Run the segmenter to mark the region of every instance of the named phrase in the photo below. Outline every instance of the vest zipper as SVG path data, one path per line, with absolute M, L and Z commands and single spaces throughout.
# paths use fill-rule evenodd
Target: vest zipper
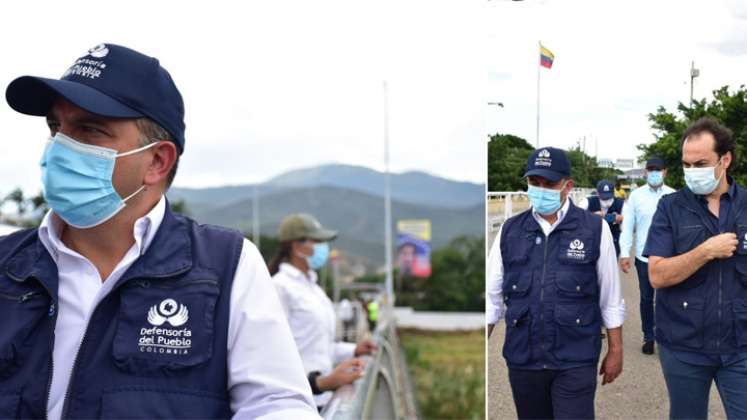
M 541 347 L 546 360 L 547 358 L 547 352 L 545 346 L 545 332 L 544 309 L 544 289 L 545 279 L 547 268 L 547 253 L 548 249 L 549 235 L 545 235 L 544 246 L 543 267 L 543 271 L 541 280 L 540 299 L 540 310 L 541 332 L 542 340 Z M 547 368 L 547 364 L 543 364 L 543 369 Z
M 45 407 L 45 419 L 48 419 L 48 411 L 49 401 L 51 398 L 51 389 L 53 377 L 54 367 L 54 360 L 53 355 L 55 339 L 56 339 L 55 330 L 58 311 L 56 309 L 56 304 L 53 302 L 50 307 L 49 311 L 52 318 L 52 333 L 49 340 L 50 346 L 49 368 L 47 390 L 47 395 Z
M 72 370 L 71 370 L 69 382 L 65 394 L 61 416 L 62 419 L 70 417 L 67 412 L 69 409 L 69 401 L 72 390 L 74 387 L 76 374 L 78 369 L 80 354 L 82 352 L 87 341 L 90 323 L 97 312 L 103 299 L 99 301 L 92 312 L 85 329 L 81 343 L 76 353 Z M 189 271 L 192 267 L 187 267 L 176 272 L 164 275 L 157 275 L 149 276 L 149 278 L 166 278 L 176 276 Z M 117 284 L 104 299 L 112 295 L 116 291 L 134 279 L 130 279 Z

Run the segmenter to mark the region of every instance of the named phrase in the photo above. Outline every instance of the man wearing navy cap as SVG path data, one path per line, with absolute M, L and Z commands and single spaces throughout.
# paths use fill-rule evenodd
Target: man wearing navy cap
M 731 130 L 714 119 L 705 117 L 693 122 L 685 131 L 682 138 L 682 162 L 686 187 L 659 200 L 643 253 L 649 260 L 649 276 L 651 284 L 656 290 L 656 334 L 662 370 L 669 394 L 671 419 L 707 419 L 710 389 L 715 381 L 728 419 L 747 419 L 747 192 L 731 175 L 737 161 L 737 144 Z
M 619 244 L 620 228 L 623 218 L 622 214 L 624 205 L 624 200 L 614 197 L 614 190 L 615 185 L 610 181 L 606 180 L 600 180 L 597 185 L 597 195 L 585 198 L 578 206 L 598 215 L 603 218 L 608 223 L 614 240 L 614 244 L 617 256 L 619 256 L 620 250 Z
M 649 281 L 648 270 L 648 259 L 642 255 L 651 222 L 659 201 L 662 197 L 675 191 L 664 183 L 667 172 L 666 166 L 663 160 L 657 157 L 651 157 L 646 163 L 645 169 L 647 184 L 632 191 L 623 209 L 623 220 L 620 244 L 619 264 L 622 271 L 628 273 L 631 268 L 631 250 L 633 246 L 633 237 L 635 231 L 635 257 L 634 261 L 638 279 L 640 295 L 640 309 L 643 340 L 641 349 L 642 353 L 650 355 L 654 353 L 654 314 L 655 310 L 654 303 L 655 293 Z
M 602 385 L 610 383 L 622 372 L 622 328 L 625 312 L 620 286 L 613 239 L 608 226 L 601 218 L 574 205 L 567 196 L 573 187 L 569 161 L 564 151 L 553 148 L 543 148 L 535 151 L 529 158 L 525 174 L 531 209 L 510 218 L 503 224 L 490 252 L 487 283 L 488 297 L 488 333 L 492 333 L 495 323 L 505 316 L 506 332 L 503 355 L 507 363 L 514 400 L 519 418 L 563 418 L 586 419 L 593 418 L 597 368 L 601 349 L 600 329 L 603 324 L 608 330 L 608 351 L 601 364 Z
M 38 229 L 25 230 L 0 238 L 0 417 L 27 418 L 279 418 L 318 419 L 301 362 L 266 267 L 257 249 L 238 232 L 218 227 L 201 225 L 171 212 L 164 194 L 175 175 L 178 159 L 185 148 L 184 101 L 170 76 L 156 59 L 114 44 L 100 44 L 78 59 L 59 80 L 27 76 L 13 80 L 6 89 L 7 104 L 20 113 L 45 117 L 51 133 L 40 162 L 44 196 L 51 209 Z

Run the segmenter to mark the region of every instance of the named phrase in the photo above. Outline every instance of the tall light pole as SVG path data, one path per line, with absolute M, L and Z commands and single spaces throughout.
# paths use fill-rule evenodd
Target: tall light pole
M 700 75 L 700 71 L 694 67 L 694 62 L 693 60 L 691 64 L 690 77 L 690 107 L 694 106 L 693 105 L 693 93 L 694 79 Z
M 260 245 L 260 233 L 259 204 L 259 183 L 255 183 L 253 191 L 253 209 L 252 216 L 253 222 L 253 241 L 255 246 L 259 249 Z
M 394 306 L 393 278 L 392 267 L 392 235 L 391 228 L 392 224 L 391 217 L 391 183 L 389 167 L 389 132 L 388 109 L 388 93 L 387 82 L 383 81 L 384 105 L 384 127 L 385 169 L 385 254 L 386 270 L 385 285 L 388 305 Z

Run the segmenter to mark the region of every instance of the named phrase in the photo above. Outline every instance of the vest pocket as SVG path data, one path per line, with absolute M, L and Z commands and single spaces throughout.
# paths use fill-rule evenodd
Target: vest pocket
M 556 304 L 554 318 L 557 330 L 554 355 L 558 359 L 563 361 L 578 362 L 594 361 L 598 358 L 601 344 L 601 334 L 600 325 L 597 321 L 599 308 L 597 303 L 588 304 Z
M 519 365 L 527 363 L 530 358 L 530 340 L 531 318 L 529 307 L 525 305 L 509 305 L 505 313 L 506 329 L 506 336 L 503 349 L 503 357 L 510 363 Z
M 705 230 L 705 226 L 701 224 L 684 224 L 675 234 L 674 242 L 676 254 L 683 254 L 693 249 L 705 241 L 706 232 Z
M 134 386 L 104 392 L 102 399 L 101 418 L 151 419 L 160 418 L 205 419 L 231 418 L 230 403 L 226 397 L 198 390 L 186 390 L 158 389 Z
M 24 287 L 5 288 L 0 290 L 0 317 L 3 321 L 3 326 L 0 330 L 0 378 L 9 377 L 22 365 L 23 361 L 34 341 L 31 337 L 50 312 L 50 299 L 46 294 L 38 290 L 29 289 L 25 284 L 21 283 Z
M 505 272 L 502 288 L 503 288 L 504 299 L 505 298 L 517 297 L 526 295 L 530 288 L 532 281 L 532 271 L 525 271 L 523 272 Z
M 156 280 L 143 280 L 134 282 L 124 288 L 122 292 L 117 327 L 112 350 L 116 365 L 121 369 L 130 373 L 139 374 L 178 370 L 194 366 L 209 360 L 212 356 L 214 338 L 215 308 L 220 289 L 217 280 L 194 280 L 175 282 Z
M 732 307 L 734 315 L 735 329 L 736 334 L 737 346 L 743 346 L 747 345 L 747 300 L 742 299 L 732 301 Z
M 596 283 L 596 275 L 593 273 L 582 271 L 574 271 L 564 270 L 556 272 L 555 277 L 555 282 L 559 295 L 569 297 L 575 297 L 582 298 L 582 297 L 595 295 L 598 286 Z
M 669 300 L 667 311 L 669 315 L 669 337 L 671 337 L 672 344 L 695 348 L 699 348 L 703 347 L 704 335 L 704 303 L 703 299 L 688 297 L 683 297 L 676 300 Z
M 20 402 L 20 392 L 8 393 L 0 391 L 0 419 L 10 419 L 19 418 L 18 413 Z
M 736 253 L 740 255 L 747 255 L 747 225 L 743 225 L 739 224 L 736 233 L 738 242 L 737 246 Z
M 747 288 L 747 258 L 743 257 L 737 257 L 735 263 L 736 276 L 743 286 Z M 741 242 L 739 246 L 737 247 L 741 246 Z

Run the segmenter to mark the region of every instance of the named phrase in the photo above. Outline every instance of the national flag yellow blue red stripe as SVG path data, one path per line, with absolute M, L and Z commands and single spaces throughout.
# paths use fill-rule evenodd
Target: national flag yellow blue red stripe
M 554 54 L 548 49 L 541 45 L 540 46 L 540 65 L 547 68 L 551 68 L 554 60 Z

